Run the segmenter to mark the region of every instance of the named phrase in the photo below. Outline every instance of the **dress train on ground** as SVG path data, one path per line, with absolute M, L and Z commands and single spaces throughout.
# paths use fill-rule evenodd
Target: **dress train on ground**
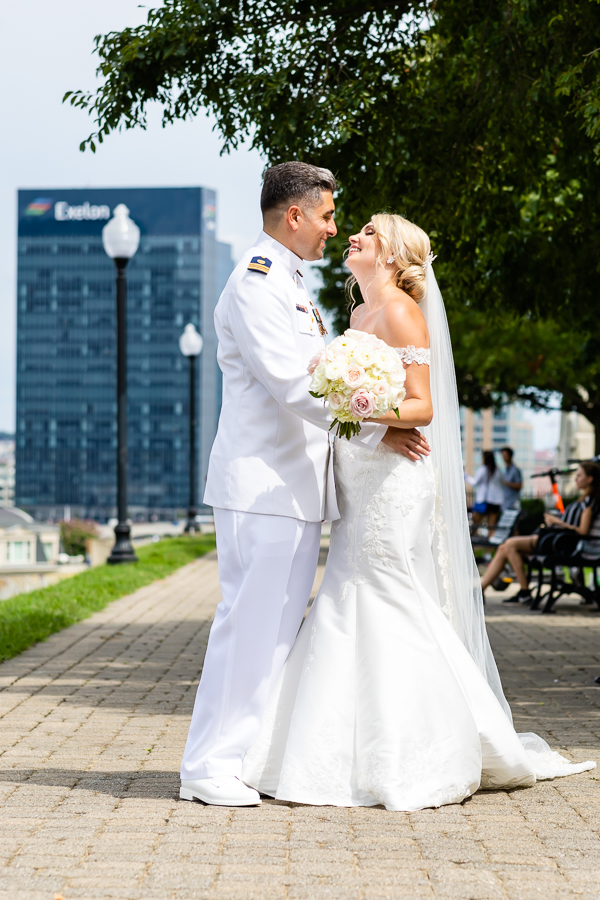
M 537 780 L 577 773 L 595 767 L 595 762 L 570 763 L 535 734 L 518 735 L 491 688 L 457 635 L 440 603 L 432 550 L 437 482 L 430 457 L 414 463 L 380 445 L 375 453 L 337 439 L 335 449 L 336 480 L 342 517 L 332 528 L 330 551 L 322 587 L 303 625 L 268 704 L 260 735 L 243 760 L 244 782 L 277 799 L 317 805 L 351 806 L 384 804 L 389 810 L 414 810 L 460 802 L 480 788 L 504 788 L 533 785 Z

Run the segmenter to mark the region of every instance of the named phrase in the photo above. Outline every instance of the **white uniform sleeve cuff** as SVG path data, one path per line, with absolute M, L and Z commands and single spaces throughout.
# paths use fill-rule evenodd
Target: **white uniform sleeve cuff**
M 374 451 L 386 433 L 388 426 L 382 424 L 370 423 L 363 423 L 359 434 L 351 438 L 351 442 L 368 447 Z

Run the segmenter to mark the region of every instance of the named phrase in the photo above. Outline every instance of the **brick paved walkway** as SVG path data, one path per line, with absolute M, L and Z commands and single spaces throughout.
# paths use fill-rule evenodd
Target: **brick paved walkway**
M 481 793 L 461 805 L 409 814 L 370 809 L 315 808 L 268 801 L 259 809 L 233 810 L 177 801 L 178 769 L 210 621 L 218 596 L 216 561 L 207 557 L 130 596 L 0 666 L 0 771 L 0 900 L 73 900 L 77 898 L 240 900 L 279 898 L 318 900 L 453 898 L 460 900 L 556 898 L 600 899 L 600 772 L 596 771 L 519 791 Z M 535 730 L 576 759 L 598 758 L 600 688 L 592 683 L 600 668 L 600 614 L 563 601 L 556 616 L 542 617 L 492 601 L 488 604 L 491 635 L 520 730 Z

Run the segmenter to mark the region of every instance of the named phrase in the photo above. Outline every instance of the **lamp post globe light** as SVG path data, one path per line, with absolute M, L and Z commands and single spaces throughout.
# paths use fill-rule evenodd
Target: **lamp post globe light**
M 137 561 L 130 539 L 130 527 L 128 523 L 127 496 L 127 355 L 126 332 L 126 297 L 127 293 L 126 268 L 127 264 L 137 251 L 140 239 L 140 229 L 130 217 L 128 207 L 120 203 L 113 211 L 113 217 L 102 229 L 102 239 L 105 252 L 114 261 L 116 268 L 116 327 L 117 349 L 117 515 L 118 521 L 115 527 L 115 544 L 107 560 L 108 564 L 128 563 Z
M 196 438 L 197 425 L 196 412 L 196 359 L 203 349 L 203 339 L 192 323 L 188 323 L 179 339 L 181 353 L 189 359 L 189 450 L 190 454 L 189 465 L 189 504 L 185 533 L 193 533 L 199 530 L 196 520 L 197 511 L 196 502 L 197 483 Z

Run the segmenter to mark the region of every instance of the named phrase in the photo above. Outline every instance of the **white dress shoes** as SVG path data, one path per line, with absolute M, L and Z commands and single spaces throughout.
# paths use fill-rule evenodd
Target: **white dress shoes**
M 180 799 L 189 800 L 197 799 L 207 804 L 223 806 L 250 806 L 261 805 L 260 793 L 246 785 L 236 776 L 218 776 L 218 777 L 189 780 L 181 780 Z

